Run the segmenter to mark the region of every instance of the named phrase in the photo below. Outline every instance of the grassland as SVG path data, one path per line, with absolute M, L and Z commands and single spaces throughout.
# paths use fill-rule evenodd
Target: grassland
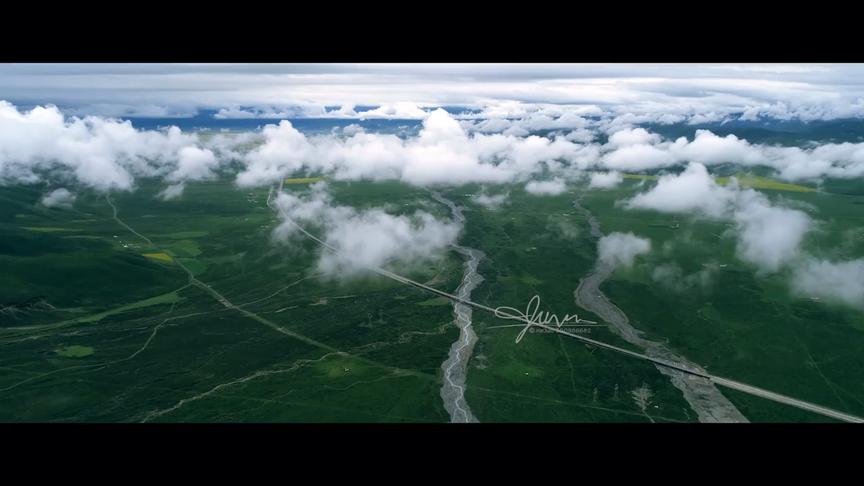
M 633 194 L 636 187 L 632 182 L 610 191 L 591 191 L 584 194 L 583 204 L 597 216 L 604 232 L 629 231 L 651 239 L 653 251 L 642 257 L 632 269 L 619 271 L 604 285 L 604 292 L 630 316 L 635 326 L 653 336 L 668 339 L 672 347 L 717 375 L 731 377 L 776 391 L 860 415 L 864 412 L 864 388 L 859 384 L 863 369 L 853 349 L 864 344 L 864 313 L 846 307 L 809 300 L 790 293 L 788 274 L 762 275 L 736 258 L 734 239 L 729 236 L 725 222 L 675 217 L 650 211 L 623 210 L 614 203 Z M 810 234 L 803 244 L 809 252 L 831 258 L 856 258 L 864 256 L 864 241 L 850 235 L 864 224 L 864 216 L 858 209 L 864 197 L 813 191 L 765 191 L 776 202 L 801 208 L 820 221 L 820 231 Z M 752 421 L 776 421 L 823 420 L 819 417 L 729 391 L 727 395 Z M 657 266 L 672 264 L 682 268 L 678 284 L 653 279 L 652 273 Z M 684 280 L 704 270 L 710 275 L 707 285 L 695 284 L 696 279 Z
M 391 282 L 369 279 L 342 283 L 318 279 L 315 264 L 318 249 L 309 244 L 290 248 L 273 246 L 269 235 L 278 221 L 265 204 L 266 190 L 238 191 L 230 181 L 190 185 L 183 200 L 163 202 L 154 197 L 161 186 L 145 182 L 135 193 L 111 195 L 123 221 L 153 241 L 152 246 L 116 224 L 102 195 L 81 192 L 73 210 L 47 210 L 37 205 L 41 187 L 0 187 L 0 232 L 1 283 L 5 290 L 3 306 L 17 310 L 0 315 L 0 421 L 44 420 L 57 421 L 446 421 L 438 393 L 438 370 L 457 331 L 449 326 L 452 309 L 448 306 L 422 306 L 429 296 Z M 396 211 L 412 212 L 429 204 L 424 191 L 399 184 L 336 186 L 339 202 L 363 200 L 366 205 L 392 204 Z M 412 277 L 425 281 L 437 278 L 442 286 L 455 288 L 461 276 L 461 262 L 455 255 L 439 265 L 414 269 Z M 170 260 L 182 262 L 197 277 L 249 314 L 227 308 L 202 288 L 189 284 L 187 274 Z M 90 238 L 67 238 L 67 232 L 33 231 L 25 228 L 69 228 Z
M 115 223 L 103 196 L 81 191 L 72 211 L 38 207 L 44 187 L 0 187 L 0 288 L 4 289 L 0 327 L 0 421 L 139 421 L 440 422 L 449 420 L 440 400 L 441 364 L 457 334 L 448 302 L 394 282 L 371 277 L 344 282 L 321 279 L 315 266 L 318 248 L 306 240 L 291 246 L 272 245 L 270 235 L 278 221 L 265 205 L 267 189 L 239 190 L 228 179 L 188 185 L 182 199 L 164 202 L 155 197 L 162 185 L 145 180 L 135 192 L 111 195 L 123 221 L 153 242 L 147 243 Z M 579 186 L 560 196 L 538 197 L 512 185 L 508 204 L 495 212 L 474 204 L 470 196 L 482 188 L 470 185 L 443 191 L 447 197 L 466 206 L 466 226 L 460 242 L 487 254 L 479 269 L 485 280 L 473 293 L 474 300 L 495 307 L 504 305 L 521 308 L 536 294 L 547 311 L 598 319 L 574 305 L 573 291 L 596 260 L 596 241 L 590 236 L 585 218 L 570 205 L 575 196 L 599 219 L 603 232 L 628 231 L 651 238 L 654 251 L 639 258 L 634 268 L 617 271 L 602 288 L 638 328 L 715 373 L 853 413 L 864 414 L 864 368 L 857 356 L 864 343 L 864 315 L 859 311 L 791 296 L 786 275 L 762 276 L 736 258 L 734 244 L 722 223 L 623 209 L 614 203 L 635 193 L 637 180 L 628 177 L 622 186 L 608 191 L 586 191 Z M 478 342 L 469 365 L 466 398 L 480 421 L 672 422 L 697 420 L 677 390 L 651 365 L 590 348 L 559 335 L 535 333 L 515 344 L 517 329 L 497 327 L 506 322 L 475 311 Z M 826 184 L 823 192 L 764 187 L 771 199 L 801 206 L 824 223 L 804 244 L 811 253 L 850 258 L 864 256 L 862 195 L 840 182 Z M 330 182 L 336 203 L 360 208 L 386 206 L 393 213 L 411 213 L 421 208 L 443 218 L 450 214 L 423 189 L 390 182 Z M 756 398 L 723 391 L 753 421 L 813 421 L 821 418 Z M 462 259 L 455 253 L 439 264 L 399 271 L 448 291 L 457 288 L 462 275 Z M 709 285 L 670 286 L 652 279 L 652 269 L 674 262 L 686 276 L 711 267 Z M 645 414 L 629 395 L 644 384 L 655 393 Z M 178 262 L 236 307 L 228 307 L 199 285 L 192 285 Z M 625 347 L 630 346 L 601 326 L 588 335 Z M 299 182 L 285 190 L 306 190 Z
M 94 353 L 94 348 L 87 346 L 73 345 L 59 348 L 55 351 L 58 356 L 75 358 L 79 358 L 89 356 Z

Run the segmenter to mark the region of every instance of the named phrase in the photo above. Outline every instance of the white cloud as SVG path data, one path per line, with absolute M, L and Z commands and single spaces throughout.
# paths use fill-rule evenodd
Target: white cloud
M 518 117 L 506 120 L 498 118 L 492 118 L 478 124 L 478 129 L 482 131 L 492 132 L 503 131 L 507 128 L 516 128 L 524 130 L 526 132 L 533 132 L 547 130 L 573 130 L 584 129 L 590 125 L 590 122 L 575 112 L 571 111 L 552 110 L 548 108 L 542 108 L 537 111 Z
M 326 275 L 335 278 L 347 278 L 368 272 L 370 267 L 375 268 L 398 266 L 410 267 L 423 262 L 434 261 L 442 258 L 447 247 L 456 241 L 461 230 L 461 224 L 436 218 L 426 212 L 418 211 L 411 215 L 392 215 L 379 208 L 373 208 L 360 211 L 350 207 L 334 205 L 324 183 L 316 183 L 308 194 L 299 196 L 281 192 L 275 200 L 281 214 L 300 224 L 324 231 L 319 237 L 328 245 L 336 249 L 337 254 L 323 249 L 316 267 Z M 274 230 L 274 238 L 278 241 L 287 242 L 298 236 L 299 232 L 295 226 L 286 220 Z
M 566 191 L 566 184 L 562 179 L 558 178 L 548 181 L 531 181 L 526 184 L 525 187 L 526 192 L 536 195 L 559 195 Z
M 425 119 L 430 113 L 414 103 L 406 102 L 386 103 L 380 106 L 363 111 L 356 111 L 354 103 L 345 103 L 340 108 L 328 110 L 324 104 L 308 102 L 294 102 L 280 107 L 270 106 L 241 108 L 237 107 L 220 108 L 213 117 L 217 119 L 288 119 L 311 118 L 350 119 L 397 119 L 420 120 Z
M 331 222 L 325 237 L 326 242 L 337 249 L 339 253 L 324 252 L 318 266 L 325 273 L 339 276 L 363 272 L 369 267 L 381 267 L 387 265 L 412 265 L 425 261 L 433 261 L 441 258 L 446 248 L 455 241 L 461 229 L 457 224 L 438 220 L 428 213 L 418 212 L 411 216 L 396 216 L 388 214 L 380 209 L 373 209 L 353 214 L 349 217 Z
M 58 188 L 43 196 L 40 202 L 43 206 L 50 208 L 52 207 L 65 208 L 71 208 L 77 197 L 68 190 L 64 188 Z
M 136 176 L 158 177 L 169 171 L 179 158 L 182 150 L 198 143 L 197 136 L 184 134 L 176 126 L 164 131 L 140 131 L 133 128 L 131 123 L 97 117 L 75 118 L 66 119 L 55 106 L 37 107 L 23 113 L 9 103 L 0 101 L 0 183 L 35 183 L 47 178 L 75 181 L 101 191 L 131 189 Z
M 357 112 L 356 116 L 360 118 L 374 118 L 397 119 L 424 119 L 430 114 L 412 102 L 397 102 L 395 103 L 388 103 L 373 109 L 365 111 Z
M 500 134 L 490 135 L 477 134 L 469 135 L 457 120 L 441 108 L 429 114 L 416 138 L 403 139 L 394 135 L 359 132 L 346 138 L 330 136 L 306 137 L 286 121 L 263 128 L 264 143 L 244 156 L 246 167 L 237 177 L 237 183 L 242 186 L 262 185 L 276 181 L 294 172 L 330 173 L 337 179 L 394 179 L 417 185 L 458 184 L 471 182 L 496 183 L 525 179 L 545 168 L 562 169 L 559 160 L 585 166 L 596 156 L 596 152 L 561 138 L 550 139 L 536 136 L 522 138 Z
M 503 135 L 515 137 L 527 137 L 530 133 L 529 131 L 517 125 L 514 125 L 500 133 Z
M 221 164 L 229 161 L 242 159 L 245 153 L 262 140 L 264 136 L 259 132 L 249 131 L 247 132 L 231 132 L 202 135 L 200 142 L 202 146 L 211 151 Z
M 326 111 L 323 116 L 364 116 L 353 109 L 355 105 L 379 105 L 385 117 L 415 110 L 397 107 L 401 104 L 412 107 L 463 106 L 475 109 L 469 117 L 524 118 L 537 113 L 539 124 L 548 123 L 539 114 L 558 121 L 566 113 L 625 118 L 627 123 L 642 121 L 670 122 L 762 118 L 814 120 L 864 116 L 864 68 L 855 64 L 770 66 L 760 70 L 748 65 L 588 64 L 334 64 L 320 65 L 298 64 L 234 65 L 184 64 L 160 65 L 65 65 L 13 64 L 0 66 L 0 93 L 27 105 L 48 102 L 74 106 L 78 113 L 120 115 L 139 113 L 162 116 L 193 112 L 202 108 L 224 110 L 220 116 L 243 116 L 243 112 L 270 114 L 298 110 L 301 115 L 321 116 L 326 107 L 343 105 L 343 109 Z M 561 120 L 557 125 L 575 125 Z M 48 92 L 54 99 L 44 99 Z
M 602 237 L 598 242 L 598 259 L 605 264 L 613 266 L 622 266 L 627 267 L 632 266 L 636 256 L 649 252 L 651 248 L 651 243 L 649 239 L 638 237 L 631 232 L 623 233 L 619 232 L 615 232 Z
M 346 126 L 342 129 L 342 133 L 347 136 L 353 136 L 359 133 L 365 132 L 365 129 L 360 125 L 351 123 L 351 124 Z
M 727 215 L 730 206 L 734 201 L 734 191 L 718 185 L 710 175 L 704 165 L 697 163 L 690 163 L 682 174 L 674 175 L 665 175 L 660 177 L 656 185 L 649 191 L 638 194 L 626 203 L 628 208 L 651 209 L 663 212 L 681 213 L 696 212 L 715 218 Z
M 635 145 L 652 145 L 657 143 L 662 139 L 659 135 L 649 132 L 643 128 L 625 128 L 615 132 L 609 136 L 607 144 L 609 147 L 616 148 Z
M 753 144 L 732 134 L 721 137 L 707 130 L 697 130 L 693 141 L 681 136 L 673 142 L 661 140 L 655 136 L 650 138 L 644 134 L 634 135 L 633 131 L 616 132 L 627 134 L 624 141 L 606 143 L 603 147 L 602 163 L 606 167 L 620 170 L 639 171 L 673 167 L 690 161 L 708 166 L 726 163 L 732 163 L 743 167 L 762 166 L 774 169 L 779 178 L 789 180 L 815 179 L 822 177 L 852 178 L 864 176 L 864 143 L 825 144 L 807 148 Z
M 586 144 L 592 142 L 596 138 L 596 134 L 593 130 L 585 128 L 580 128 L 569 133 L 564 136 L 565 140 Z
M 307 102 L 293 102 L 285 106 L 235 107 L 220 108 L 213 116 L 217 119 L 288 119 L 311 118 L 344 119 L 396 119 L 419 120 L 425 119 L 430 113 L 414 103 L 406 102 L 387 103 L 380 106 L 363 111 L 356 111 L 354 103 L 345 103 L 340 108 L 328 110 L 324 104 Z
M 513 121 L 509 119 L 497 118 L 489 118 L 476 123 L 469 121 L 463 121 L 463 126 L 468 130 L 470 130 L 485 133 L 502 133 L 514 127 Z M 519 127 L 515 127 L 524 130 Z
M 590 177 L 589 188 L 599 188 L 603 189 L 616 187 L 623 181 L 623 177 L 618 171 L 612 171 L 608 172 L 592 172 Z
M 675 143 L 668 147 L 670 153 L 674 155 L 675 160 L 684 160 L 709 165 L 730 162 L 742 165 L 755 165 L 765 159 L 758 149 L 750 145 L 746 140 L 742 140 L 731 134 L 724 137 L 720 137 L 707 130 L 697 130 L 693 141 L 689 142 L 683 137 L 679 138 Z
M 763 195 L 751 189 L 742 190 L 732 183 L 726 187 L 717 184 L 702 164 L 692 162 L 682 174 L 661 176 L 655 186 L 648 191 L 636 195 L 625 204 L 627 208 L 651 209 L 663 212 L 693 214 L 714 218 L 731 220 L 736 223 L 738 256 L 743 260 L 769 272 L 776 271 L 799 255 L 801 242 L 811 226 L 811 221 L 805 212 L 794 209 L 775 206 Z
M 637 144 L 624 146 L 604 155 L 602 161 L 604 166 L 610 169 L 633 172 L 675 165 L 680 160 L 667 150 L 650 145 L 644 144 Z
M 835 262 L 813 258 L 809 258 L 800 265 L 796 266 L 793 272 L 792 285 L 795 292 L 803 296 L 821 298 L 855 307 L 864 310 L 864 259 L 860 259 L 843 262 Z
M 270 106 L 255 108 L 245 108 L 237 107 L 221 108 L 217 113 L 212 116 L 217 119 L 271 119 L 294 118 L 304 118 L 327 117 L 327 110 L 323 105 L 312 103 L 295 103 L 290 106 L 279 108 Z
M 166 180 L 173 182 L 203 180 L 211 179 L 215 177 L 213 171 L 219 164 L 214 154 L 211 150 L 188 146 L 179 150 L 178 155 L 178 164 L 174 171 L 167 175 Z
M 465 131 L 457 120 L 456 120 L 443 109 L 437 109 L 429 115 L 423 124 L 423 129 L 420 133 L 418 142 L 422 145 L 434 145 L 443 143 L 460 142 L 466 141 L 468 137 Z
M 716 185 L 702 164 L 691 163 L 681 175 L 661 177 L 656 186 L 647 192 L 639 194 L 629 201 L 625 207 L 636 207 L 676 213 L 690 213 L 733 221 L 737 255 L 739 259 L 753 265 L 761 272 L 776 272 L 786 269 L 791 270 L 791 287 L 797 294 L 825 299 L 864 309 L 864 259 L 838 262 L 816 259 L 802 249 L 802 244 L 814 223 L 804 211 L 774 204 L 764 195 L 751 189 L 740 189 L 734 184 L 724 187 Z M 655 270 L 655 280 L 668 282 L 672 280 L 684 281 L 688 278 L 678 274 L 674 269 Z
M 311 103 L 330 106 L 344 104 L 451 104 L 487 107 L 489 112 L 502 116 L 522 116 L 527 110 L 519 104 L 583 106 L 586 111 L 603 105 L 609 111 L 656 117 L 707 115 L 720 116 L 745 112 L 750 116 L 775 116 L 788 118 L 819 119 L 841 116 L 857 116 L 862 110 L 861 66 L 841 64 L 757 70 L 737 65 L 538 65 L 403 64 L 393 65 L 185 65 L 134 66 L 40 65 L 4 65 L 0 79 L 0 90 L 14 97 L 28 96 L 34 86 L 56 93 L 60 100 L 86 104 L 126 104 L 130 98 L 145 106 L 266 106 Z
M 799 256 L 801 242 L 811 226 L 811 220 L 806 214 L 798 210 L 774 206 L 762 195 L 753 191 L 741 191 L 734 216 L 738 230 L 738 254 L 741 259 L 753 264 L 766 271 L 777 271 L 785 264 Z
M 509 192 L 495 195 L 490 195 L 483 193 L 476 195 L 472 198 L 474 202 L 481 205 L 490 210 L 496 210 L 506 203 L 509 197 Z
M 157 197 L 165 201 L 171 200 L 179 198 L 183 194 L 185 187 L 185 183 L 182 182 L 174 184 L 168 186 L 157 194 Z
M 264 127 L 263 132 L 265 143 L 246 154 L 247 167 L 237 175 L 237 182 L 241 187 L 262 185 L 280 180 L 289 174 L 302 168 L 304 164 L 304 159 L 308 156 L 312 149 L 305 136 L 293 127 L 289 121 L 283 120 L 277 125 L 268 125 Z
M 469 128 L 442 109 L 423 111 L 425 118 L 418 134 L 406 137 L 366 132 L 356 127 L 329 134 L 306 136 L 287 121 L 267 126 L 259 133 L 204 135 L 185 133 L 175 127 L 162 131 L 135 130 L 130 123 L 96 117 L 65 119 L 56 107 L 38 107 L 26 113 L 5 102 L 0 104 L 0 183 L 33 183 L 48 178 L 59 182 L 74 181 L 101 190 L 130 190 L 138 177 L 160 177 L 170 184 L 212 178 L 223 165 L 239 159 L 246 165 L 235 178 L 239 186 L 266 185 L 293 173 L 327 174 L 336 179 L 400 180 L 414 185 L 525 182 L 541 174 L 568 179 L 585 170 L 640 171 L 671 167 L 693 162 L 707 166 L 728 162 L 745 166 L 762 165 L 774 168 L 781 178 L 794 180 L 824 177 L 864 177 L 864 143 L 823 144 L 806 147 L 759 146 L 732 135 L 722 137 L 700 129 L 691 142 L 682 137 L 672 142 L 642 128 L 610 127 L 576 113 L 584 108 L 547 105 L 507 104 L 501 112 L 522 113 L 523 119 L 496 119 L 511 126 L 502 133 L 486 134 Z M 571 133 L 546 136 L 528 135 L 522 127 L 576 127 L 584 136 Z M 601 129 L 611 132 L 608 144 L 589 142 Z M 395 104 L 383 110 L 392 114 L 409 107 Z M 354 105 L 347 104 L 335 112 L 356 112 Z M 595 184 L 602 184 L 600 176 L 595 176 Z
M 681 293 L 697 288 L 706 289 L 711 285 L 713 275 L 719 268 L 716 264 L 712 265 L 707 265 L 699 271 L 689 274 L 685 274 L 683 269 L 678 265 L 674 263 L 657 265 L 652 271 L 651 276 L 652 280 L 671 290 Z

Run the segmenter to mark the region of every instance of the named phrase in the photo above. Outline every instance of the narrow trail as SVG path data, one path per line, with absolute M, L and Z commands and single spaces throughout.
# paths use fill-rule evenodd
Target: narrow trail
M 443 381 L 440 393 L 444 406 L 451 418 L 451 422 L 478 422 L 465 399 L 465 384 L 467 376 L 467 366 L 478 338 L 472 327 L 472 308 L 460 302 L 453 301 L 454 322 L 460 332 L 458 339 L 451 346 L 447 360 L 442 363 Z M 481 251 L 453 243 L 453 249 L 465 257 L 464 274 L 460 285 L 455 294 L 463 300 L 470 300 L 472 291 L 484 280 L 477 270 L 480 260 L 486 256 Z M 453 217 L 458 223 L 463 224 L 465 220 L 461 207 L 436 192 L 432 192 L 432 197 L 449 208 Z
M 609 324 L 612 330 L 626 341 L 642 349 L 647 355 L 681 364 L 689 368 L 705 372 L 701 367 L 669 349 L 665 344 L 647 339 L 635 328 L 631 325 L 626 314 L 606 297 L 600 288 L 602 284 L 614 271 L 614 266 L 598 261 L 594 270 L 581 279 L 574 295 L 577 305 L 596 314 Z M 657 366 L 659 371 L 670 378 L 673 385 L 682 392 L 684 399 L 697 414 L 699 422 L 745 423 L 747 419 L 714 385 L 710 380 L 662 366 Z M 594 215 L 574 200 L 573 206 L 587 217 L 591 236 L 598 239 L 604 236 Z

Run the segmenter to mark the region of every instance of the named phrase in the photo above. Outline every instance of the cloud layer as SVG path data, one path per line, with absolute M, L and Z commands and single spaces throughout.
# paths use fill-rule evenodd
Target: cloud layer
M 577 180 L 584 171 L 592 171 L 589 188 L 609 188 L 621 183 L 620 171 L 638 172 L 684 166 L 694 162 L 706 167 L 723 163 L 774 168 L 779 177 L 793 180 L 829 177 L 864 177 L 864 143 L 823 144 L 804 147 L 783 147 L 752 144 L 731 134 L 724 137 L 699 129 L 692 140 L 683 137 L 670 141 L 639 127 L 606 125 L 558 110 L 547 116 L 528 111 L 520 121 L 534 127 L 553 126 L 568 128 L 541 136 L 513 132 L 514 125 L 500 133 L 482 133 L 441 108 L 429 111 L 416 135 L 400 136 L 353 128 L 317 135 L 306 135 L 287 120 L 265 126 L 260 132 L 209 135 L 203 139 L 197 132 L 185 133 L 175 126 L 162 130 L 136 130 L 130 122 L 98 117 L 65 117 L 55 106 L 37 107 L 25 112 L 8 103 L 0 101 L 0 184 L 33 183 L 48 179 L 63 183 L 75 182 L 100 191 L 133 189 L 137 177 L 161 178 L 169 186 L 163 197 L 179 196 L 187 182 L 211 179 L 237 162 L 241 167 L 235 181 L 242 187 L 266 185 L 292 174 L 326 174 L 338 180 L 398 180 L 421 186 L 483 183 L 523 182 L 532 194 L 560 194 L 566 181 Z M 518 104 L 503 111 L 517 112 Z M 679 180 L 680 185 L 700 182 Z M 718 209 L 702 207 L 710 214 Z M 548 182 L 534 181 L 542 176 Z M 695 179 L 701 174 L 687 174 Z
M 306 137 L 287 120 L 263 129 L 264 143 L 245 156 L 246 167 L 237 177 L 238 185 L 249 186 L 268 184 L 297 171 L 332 174 L 336 179 L 394 179 L 417 185 L 458 184 L 471 182 L 498 183 L 523 180 L 544 169 L 562 170 L 561 161 L 579 162 L 585 147 L 561 138 L 551 139 L 537 136 L 521 137 L 500 134 L 488 135 L 476 133 L 471 135 L 446 111 L 439 109 L 431 113 L 423 122 L 422 128 L 416 137 L 403 139 L 394 135 L 359 132 L 343 138 L 332 136 Z
M 602 155 L 602 164 L 608 168 L 629 171 L 639 171 L 666 168 L 690 162 L 695 162 L 708 166 L 726 163 L 732 163 L 746 167 L 761 166 L 774 169 L 778 177 L 787 180 L 799 180 L 816 179 L 821 177 L 856 178 L 864 175 L 864 143 L 832 143 L 809 147 L 789 147 L 765 145 L 755 145 L 732 134 L 721 137 L 707 130 L 697 130 L 692 141 L 682 136 L 674 141 L 654 139 L 650 142 L 641 142 L 616 148 L 607 144 L 604 148 L 613 148 Z
M 737 119 L 819 120 L 862 116 L 864 109 L 864 66 L 852 64 L 791 65 L 705 64 L 662 65 L 634 64 L 521 64 L 340 64 L 238 65 L 210 64 L 18 65 L 0 65 L 0 93 L 20 104 L 56 103 L 74 110 L 76 114 L 118 116 L 182 116 L 204 109 L 218 110 L 217 117 L 331 116 L 354 117 L 423 117 L 422 107 L 453 106 L 469 107 L 477 118 L 492 119 L 522 118 L 521 112 L 548 107 L 564 107 L 574 113 L 603 113 L 627 123 L 654 121 L 663 123 Z M 539 115 L 532 123 L 539 127 L 575 127 L 566 118 L 550 121 Z M 50 92 L 53 99 L 43 99 Z

